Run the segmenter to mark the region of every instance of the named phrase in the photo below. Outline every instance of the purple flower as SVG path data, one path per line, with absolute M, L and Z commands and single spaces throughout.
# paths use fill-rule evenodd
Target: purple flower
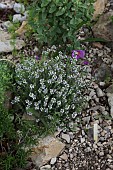
M 76 58 L 77 60 L 81 58 L 84 58 L 85 54 L 85 51 L 83 50 L 73 50 L 72 53 L 72 58 Z
M 35 57 L 36 60 L 40 60 L 40 58 L 37 54 Z
M 84 61 L 83 64 L 85 65 L 89 65 L 89 62 L 88 61 Z

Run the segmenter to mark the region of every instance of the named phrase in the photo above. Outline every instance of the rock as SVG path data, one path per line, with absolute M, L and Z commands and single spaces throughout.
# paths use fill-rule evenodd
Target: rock
M 20 49 L 24 46 L 24 41 L 22 40 L 15 40 L 15 45 L 11 45 L 11 41 L 9 40 L 8 40 L 4 42 L 0 42 L 0 53 L 3 52 L 10 52 L 14 50 L 15 49 L 19 50 Z
M 105 82 L 101 82 L 98 84 L 102 87 L 105 86 Z
M 43 166 L 39 169 L 42 170 L 51 170 L 51 166 L 50 165 L 46 165 L 44 166 Z
M 92 89 L 90 93 L 89 94 L 89 95 L 91 98 L 96 94 L 94 89 Z
M 17 13 L 24 13 L 25 12 L 25 8 L 23 4 L 19 3 L 15 3 L 13 7 L 14 11 Z
M 90 116 L 85 116 L 87 117 L 83 117 L 82 119 L 84 123 L 89 123 L 90 119 Z
M 94 8 L 95 10 L 93 16 L 94 21 L 95 20 L 97 16 L 103 13 L 105 8 L 105 4 L 106 5 L 108 0 L 97 0 L 94 4 Z
M 104 92 L 99 88 L 96 89 L 97 95 L 98 97 L 102 97 L 105 96 Z
M 69 142 L 70 144 L 70 136 L 67 134 L 62 133 L 62 139 L 66 140 L 68 144 Z
M 110 106 L 110 112 L 112 119 L 113 117 L 113 93 L 107 93 L 109 106 Z
M 99 155 L 100 156 L 104 156 L 104 152 L 100 152 Z
M 55 158 L 57 157 L 53 158 L 52 158 L 50 162 L 51 165 L 54 165 L 55 164 L 57 159 Z
M 95 42 L 92 44 L 94 48 L 95 47 L 101 49 L 103 48 L 103 45 L 102 44 L 98 42 Z
M 113 41 L 113 24 L 112 20 L 109 19 L 113 16 L 113 11 L 109 12 L 108 12 L 100 16 L 99 20 L 97 22 L 93 27 L 93 32 L 95 37 L 99 38 L 103 38 L 105 40 L 109 42 L 109 41 Z
M 100 105 L 99 109 L 102 113 L 103 112 L 105 111 L 105 107 Z
M 53 158 L 56 158 L 64 148 L 65 146 L 65 144 L 64 144 L 57 139 L 51 136 L 48 136 L 44 138 L 39 141 L 39 145 L 34 147 L 33 149 L 32 147 L 32 151 L 33 151 L 30 157 L 31 157 L 32 160 L 34 164 L 37 164 L 35 165 L 40 167 L 47 163 L 47 162 Z
M 82 144 L 83 143 L 85 142 L 85 138 L 82 138 L 80 139 Z
M 2 3 L 0 3 L 0 10 L 3 9 L 7 9 L 7 5 L 6 5 Z
M 112 76 L 110 68 L 107 64 L 104 63 L 103 62 L 95 72 L 95 78 L 98 82 L 105 81 L 109 81 L 109 80 Z
M 13 16 L 13 21 L 14 23 L 19 22 L 21 22 L 25 20 L 25 17 L 20 14 L 16 14 L 14 15 Z
M 111 65 L 111 70 L 113 73 L 113 62 Z
M 23 21 L 22 24 L 19 29 L 14 32 L 21 36 L 22 35 L 27 31 L 26 26 L 27 28 L 27 22 L 25 21 Z
M 60 158 L 64 160 L 67 160 L 68 159 L 68 155 L 65 153 L 61 155 Z
M 4 22 L 2 23 L 2 27 L 5 29 L 7 29 L 13 26 L 13 24 L 9 21 Z
M 6 32 L 2 30 L 0 30 L 0 53 L 3 52 L 10 52 L 14 50 L 14 48 L 18 50 L 22 48 L 25 44 L 23 40 L 16 39 L 14 40 L 11 39 L 11 35 Z
M 113 93 L 113 84 L 109 86 L 106 90 L 107 93 Z
M 6 21 L 2 23 L 2 27 L 5 29 L 7 29 L 13 26 L 13 25 L 10 21 Z

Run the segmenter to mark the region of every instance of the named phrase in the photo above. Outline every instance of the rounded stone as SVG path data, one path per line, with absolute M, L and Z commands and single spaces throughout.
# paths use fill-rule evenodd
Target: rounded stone
M 25 8 L 23 4 L 19 3 L 15 3 L 13 7 L 14 11 L 17 13 L 24 13 L 25 12 Z

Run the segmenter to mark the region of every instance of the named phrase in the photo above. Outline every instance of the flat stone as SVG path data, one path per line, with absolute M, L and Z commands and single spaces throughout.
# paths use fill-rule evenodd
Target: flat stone
M 95 37 L 105 39 L 103 40 L 109 41 L 107 42 L 113 41 L 113 24 L 112 20 L 108 19 L 111 17 L 113 17 L 113 11 L 109 12 L 108 12 L 100 16 L 98 20 L 94 26 L 93 25 L 93 30 L 92 28 Z M 99 0 L 101 2 L 102 0 L 101 1 Z
M 64 144 L 57 139 L 51 136 L 48 136 L 44 138 L 39 141 L 39 145 L 34 147 L 35 148 L 32 148 L 33 153 L 32 154 L 31 156 L 30 156 L 34 164 L 37 164 L 35 165 L 40 167 L 44 165 L 53 158 L 56 158 L 64 148 L 65 146 L 65 144 Z
M 109 86 L 106 90 L 107 93 L 113 93 L 113 84 Z
M 68 159 L 68 155 L 65 153 L 61 155 L 60 158 L 64 160 L 67 160 Z
M 95 47 L 101 49 L 103 48 L 103 45 L 102 44 L 98 42 L 95 42 L 92 44 L 94 48 Z
M 94 21 L 95 20 L 97 16 L 103 13 L 105 8 L 105 4 L 106 5 L 108 0 L 97 0 L 94 4 L 94 8 L 95 10 L 93 16 Z
M 66 140 L 68 144 L 69 142 L 70 144 L 70 136 L 67 134 L 62 133 L 62 139 Z
M 85 138 L 82 138 L 80 139 L 82 144 L 83 143 L 85 142 Z
M 14 50 L 14 49 L 19 50 L 25 45 L 24 41 L 19 39 L 12 40 L 11 37 L 11 35 L 6 32 L 2 30 L 0 30 L 0 53 L 5 52 L 10 52 Z
M 105 96 L 104 92 L 99 88 L 96 89 L 97 95 L 98 97 L 102 97 Z

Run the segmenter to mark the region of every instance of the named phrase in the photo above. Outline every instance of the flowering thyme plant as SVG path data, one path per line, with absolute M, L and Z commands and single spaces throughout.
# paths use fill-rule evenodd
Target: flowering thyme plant
M 42 59 L 37 61 L 36 59 L 30 59 L 26 60 L 22 63 L 17 65 L 15 70 L 16 74 L 17 90 L 18 94 L 15 98 L 13 102 L 13 103 L 22 105 L 21 104 L 21 102 L 24 106 L 25 110 L 27 114 L 35 116 L 37 124 L 41 124 L 47 127 L 51 127 L 51 124 L 59 125 L 61 121 L 65 118 L 69 117 L 73 118 L 76 113 L 83 105 L 84 98 L 83 93 L 85 89 L 87 86 L 85 79 L 86 70 L 86 66 L 76 65 L 76 60 L 70 57 L 68 57 L 61 52 L 58 52 L 58 55 L 54 58 L 48 58 L 48 52 L 44 51 L 42 55 Z M 49 59 L 43 59 L 43 56 L 47 58 Z

